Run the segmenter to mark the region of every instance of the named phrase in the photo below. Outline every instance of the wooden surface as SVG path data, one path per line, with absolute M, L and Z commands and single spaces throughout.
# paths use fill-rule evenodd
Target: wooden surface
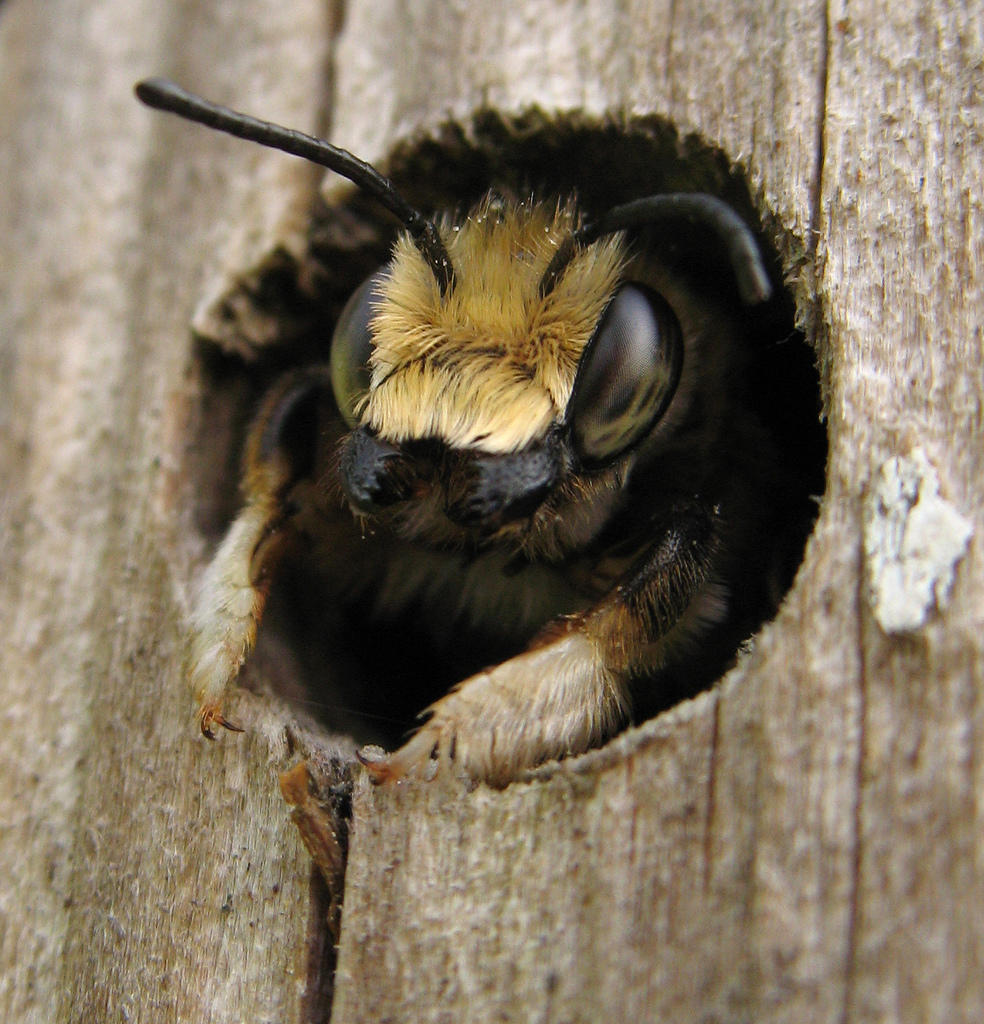
M 382 791 L 356 785 L 332 1021 L 975 1021 L 984 1018 L 984 822 L 984 701 L 984 417 L 982 413 L 982 18 L 962 6 L 793 3 L 526 3 L 520 8 L 376 2 L 328 12 L 321 3 L 32 3 L 9 0 L 0 9 L 0 479 L 0 688 L 0 978 L 3 1020 L 314 1021 L 328 1013 L 321 929 L 327 913 L 274 778 L 311 748 L 310 734 L 260 697 L 240 696 L 251 733 L 208 747 L 195 737 L 180 671 L 182 618 L 207 541 L 192 516 L 189 440 L 200 428 L 202 382 L 188 343 L 188 321 L 277 247 L 291 253 L 314 179 L 294 163 L 146 115 L 129 97 L 133 79 L 164 70 L 215 96 L 306 128 L 329 110 L 333 140 L 375 160 L 400 136 L 486 104 L 509 114 L 529 105 L 660 113 L 738 159 L 783 259 L 822 368 L 831 450 L 821 515 L 797 581 L 778 617 L 721 686 L 586 757 L 499 792 L 450 782 Z M 976 529 L 945 608 L 905 635 L 883 633 L 870 610 L 864 551 L 865 496 L 887 458 L 923 446 L 946 501 Z
M 357 792 L 333 1021 L 493 1019 L 779 1021 L 980 1020 L 984 993 L 975 964 L 982 962 L 981 686 L 984 576 L 979 538 L 960 565 L 951 606 L 910 636 L 884 636 L 868 611 L 862 551 L 863 495 L 886 457 L 924 444 L 942 479 L 943 492 L 981 531 L 983 482 L 981 149 L 982 19 L 941 6 L 778 4 L 710 4 L 564 8 L 555 19 L 491 27 L 486 38 L 499 57 L 475 56 L 475 24 L 398 42 L 381 29 L 389 13 L 373 4 L 374 26 L 349 22 L 340 50 L 371 45 L 379 68 L 423 63 L 435 37 L 444 57 L 426 80 L 385 77 L 390 120 L 366 122 L 344 95 L 357 92 L 349 61 L 339 62 L 338 132 L 369 151 L 423 110 L 465 110 L 481 96 L 508 110 L 536 102 L 659 111 L 740 159 L 774 229 L 823 370 L 831 447 L 825 503 L 797 585 L 749 658 L 716 690 L 539 783 L 465 795 L 459 787 Z
M 310 866 L 278 791 L 276 773 L 290 764 L 305 741 L 259 707 L 244 742 L 208 745 L 195 735 L 193 712 L 181 675 L 183 632 L 191 581 L 204 553 L 187 471 L 202 387 L 192 360 L 188 325 L 196 304 L 235 235 L 248 224 L 257 245 L 315 184 L 295 163 L 247 151 L 237 164 L 222 139 L 180 135 L 133 100 L 132 84 L 150 72 L 187 73 L 205 90 L 241 94 L 244 105 L 266 92 L 275 115 L 314 128 L 320 106 L 321 59 L 328 40 L 322 4 L 252 4 L 34 3 L 12 1 L 0 8 L 0 212 L 2 315 L 0 330 L 0 531 L 3 567 L 0 571 L 0 779 L 0 1019 L 11 1022 L 299 1020 L 319 997 L 318 965 L 310 963 L 308 933 L 322 912 L 311 896 Z M 267 66 L 274 48 L 292 72 L 281 90 Z

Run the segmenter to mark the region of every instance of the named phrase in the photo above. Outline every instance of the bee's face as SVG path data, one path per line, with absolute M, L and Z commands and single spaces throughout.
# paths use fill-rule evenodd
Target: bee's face
M 559 247 L 577 227 L 573 208 L 499 204 L 489 201 L 458 227 L 443 227 L 451 260 L 461 269 L 451 292 L 442 294 L 427 263 L 409 239 L 399 241 L 392 261 L 359 288 L 340 318 L 332 348 L 333 383 L 338 404 L 352 430 L 341 453 L 341 483 L 354 512 L 393 521 L 402 534 L 439 545 L 479 545 L 507 539 L 522 548 L 533 543 L 552 549 L 583 543 L 616 503 L 631 451 L 667 406 L 679 377 L 682 348 L 679 326 L 667 304 L 650 289 L 623 282 L 627 258 L 621 235 L 612 235 L 579 251 L 548 290 L 542 288 L 543 275 Z

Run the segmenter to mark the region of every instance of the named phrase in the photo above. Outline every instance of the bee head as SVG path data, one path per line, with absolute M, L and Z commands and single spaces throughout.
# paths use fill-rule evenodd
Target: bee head
M 680 379 L 684 348 L 680 322 L 668 302 L 645 284 L 625 279 L 629 258 L 626 230 L 687 219 L 711 228 L 725 246 L 742 298 L 751 303 L 767 299 L 771 287 L 755 240 L 743 222 L 723 202 L 704 194 L 663 194 L 617 206 L 595 223 L 582 223 L 572 203 L 550 206 L 486 199 L 462 223 L 434 222 L 415 210 L 377 170 L 327 142 L 220 107 L 163 80 L 148 80 L 135 87 L 142 102 L 219 130 L 309 159 L 344 175 L 397 216 L 404 228 L 389 263 L 367 280 L 349 300 L 335 328 L 331 351 L 331 380 L 337 405 L 350 430 L 339 461 L 342 487 L 356 514 L 395 518 L 404 533 L 441 543 L 567 530 L 571 537 L 554 537 L 554 546 L 585 541 L 617 499 L 633 456 L 668 410 Z
M 361 514 L 397 514 L 414 534 L 447 543 L 451 537 L 487 537 L 527 521 L 568 476 L 575 463 L 562 425 L 579 359 L 619 279 L 623 260 L 619 241 L 612 237 L 575 260 L 559 285 L 542 295 L 538 285 L 558 246 L 576 227 L 574 208 L 505 203 L 490 197 L 459 224 L 442 223 L 440 229 L 455 269 L 454 287 L 443 295 L 425 259 L 406 236 L 398 240 L 391 261 L 358 289 L 341 316 L 332 343 L 332 379 L 337 403 L 352 431 L 342 453 L 341 480 L 351 505 Z
M 739 284 L 754 300 L 768 295 L 768 282 L 748 230 L 724 204 L 707 196 L 664 196 L 613 210 L 599 225 L 582 225 L 572 202 L 553 206 L 486 199 L 462 223 L 443 222 L 438 227 L 454 270 L 453 287 L 443 292 L 425 257 L 406 235 L 397 242 L 391 261 L 359 287 L 340 317 L 331 346 L 332 379 L 337 405 L 352 431 L 343 448 L 340 480 L 357 514 L 397 518 L 404 532 L 440 543 L 464 538 L 551 537 L 550 546 L 583 543 L 616 500 L 634 453 L 667 411 L 680 379 L 684 347 L 680 323 L 668 302 L 652 288 L 626 278 L 631 256 L 623 228 L 682 214 L 715 221 L 720 234 L 739 231 L 742 268 L 750 256 L 753 268 Z M 574 505 L 597 514 L 572 516 Z M 561 528 L 574 531 L 569 537 L 553 537 Z

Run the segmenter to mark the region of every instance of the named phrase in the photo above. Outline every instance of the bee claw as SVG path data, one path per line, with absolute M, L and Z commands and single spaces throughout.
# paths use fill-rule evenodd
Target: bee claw
M 414 737 L 392 754 L 387 754 L 377 747 L 364 747 L 356 753 L 357 759 L 366 768 L 374 784 L 385 784 L 397 782 L 412 776 L 427 781 L 433 779 L 443 761 L 442 752 L 430 729 L 425 725 Z
M 199 722 L 202 735 L 209 740 L 217 739 L 213 726 L 219 726 L 229 731 L 241 733 L 245 731 L 243 727 L 223 716 L 218 706 L 204 705 L 199 712 Z
M 395 771 L 390 763 L 389 755 L 385 754 L 380 748 L 371 746 L 362 748 L 356 751 L 356 758 L 366 769 L 373 783 L 378 785 L 398 780 L 401 774 Z

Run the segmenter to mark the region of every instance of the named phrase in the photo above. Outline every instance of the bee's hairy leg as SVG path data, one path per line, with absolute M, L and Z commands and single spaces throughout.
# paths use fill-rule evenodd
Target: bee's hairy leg
M 502 786 L 519 772 L 543 760 L 582 751 L 600 742 L 624 721 L 628 708 L 625 681 L 605 668 L 591 639 L 577 628 L 561 637 L 467 679 L 429 709 L 430 718 L 406 744 L 383 761 L 363 761 L 375 781 L 384 782 L 422 773 L 435 753 L 439 767 L 453 762 L 472 777 Z
M 453 763 L 470 777 L 503 786 L 537 763 L 582 752 L 603 741 L 625 722 L 629 709 L 629 684 L 634 675 L 659 667 L 674 631 L 695 627 L 716 549 L 717 513 L 695 501 L 676 511 L 677 517 L 642 559 L 604 599 L 588 611 L 550 624 L 527 652 L 465 680 L 430 708 L 430 717 L 409 742 L 384 760 L 361 759 L 376 782 L 394 781 L 408 775 L 425 776 L 430 761 L 436 757 L 438 769 Z
M 223 716 L 222 704 L 225 691 L 235 678 L 253 645 L 285 529 L 283 512 L 274 498 L 249 503 L 234 522 L 205 573 L 192 614 L 189 656 L 189 682 L 199 706 L 198 719 L 203 736 L 215 738 L 214 727 L 221 726 L 234 732 L 243 729 Z
M 286 547 L 295 534 L 295 518 L 304 499 L 299 499 L 312 472 L 311 446 L 319 435 L 314 416 L 330 385 L 324 371 L 312 369 L 285 377 L 266 399 L 247 437 L 243 488 L 247 497 L 246 505 L 234 521 L 203 576 L 192 613 L 188 662 L 190 686 L 199 705 L 198 718 L 203 735 L 215 739 L 215 727 L 243 731 L 222 714 L 223 697 L 253 646 L 275 570 Z

